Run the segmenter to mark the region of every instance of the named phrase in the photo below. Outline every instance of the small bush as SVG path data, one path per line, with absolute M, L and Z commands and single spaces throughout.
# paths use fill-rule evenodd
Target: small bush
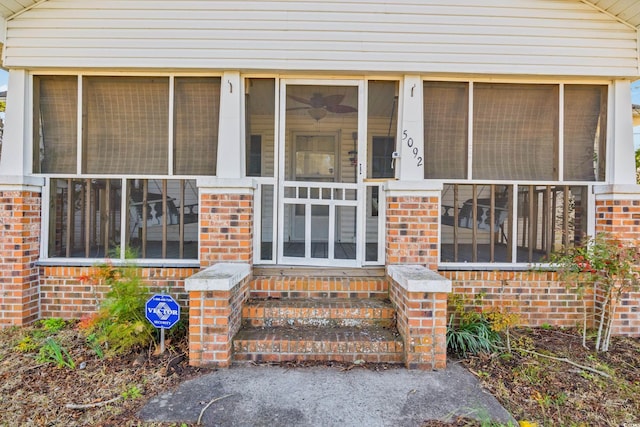
M 31 336 L 27 335 L 22 338 L 14 348 L 15 351 L 22 353 L 28 353 L 35 352 L 41 347 Z
M 472 303 L 479 307 L 482 299 L 482 295 L 477 295 L 473 301 L 468 301 L 463 295 L 452 295 L 449 299 L 449 305 L 454 310 L 447 327 L 446 344 L 449 352 L 460 357 L 464 357 L 484 352 L 492 352 L 501 341 L 500 335 L 482 311 L 478 310 L 467 310 L 466 307 Z
M 115 266 L 110 263 L 98 265 L 92 276 L 82 277 L 81 280 L 95 285 L 104 283 L 110 287 L 99 310 L 94 316 L 82 320 L 79 326 L 91 340 L 90 344 L 100 357 L 103 345 L 106 350 L 105 354 L 110 355 L 121 354 L 142 347 L 148 346 L 155 341 L 155 328 L 145 319 L 145 305 L 150 295 L 149 291 L 139 275 L 136 267 L 131 265 Z
M 53 363 L 60 367 L 66 367 L 70 369 L 75 369 L 75 363 L 67 350 L 63 347 L 53 338 L 48 338 L 42 346 L 36 359 L 40 363 Z
M 491 352 L 500 341 L 500 337 L 497 332 L 493 331 L 490 325 L 486 320 L 482 319 L 469 322 L 462 322 L 456 326 L 453 322 L 454 316 L 452 315 L 447 331 L 447 349 L 452 353 L 458 356 L 464 357 L 484 352 Z

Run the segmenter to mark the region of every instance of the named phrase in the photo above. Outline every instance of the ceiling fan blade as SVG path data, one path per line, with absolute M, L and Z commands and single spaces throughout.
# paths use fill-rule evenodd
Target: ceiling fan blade
M 346 113 L 357 112 L 357 109 L 353 107 L 345 105 L 327 105 L 326 108 L 329 112 L 336 113 Z
M 288 111 L 303 110 L 308 110 L 312 108 L 312 107 L 308 106 L 310 107 L 294 107 L 285 109 Z
M 323 98 L 323 102 L 326 107 L 339 105 L 342 101 L 344 99 L 345 95 L 339 94 L 335 94 L 337 95 L 332 95 L 324 96 Z
M 311 101 L 304 98 L 299 97 L 294 95 L 290 95 L 289 93 L 288 97 L 298 102 L 308 105 L 312 105 Z

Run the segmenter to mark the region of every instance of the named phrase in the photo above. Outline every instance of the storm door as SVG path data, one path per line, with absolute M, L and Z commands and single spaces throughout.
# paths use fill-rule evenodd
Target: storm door
M 364 217 L 365 201 L 363 153 L 367 146 L 359 147 L 365 123 L 359 116 L 363 86 L 363 82 L 316 82 L 286 80 L 281 84 L 281 95 L 279 169 L 278 263 L 286 264 L 359 267 L 364 262 Z

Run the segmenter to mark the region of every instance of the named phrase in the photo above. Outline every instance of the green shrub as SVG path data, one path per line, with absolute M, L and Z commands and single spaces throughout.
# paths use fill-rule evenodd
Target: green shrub
M 75 363 L 67 350 L 63 347 L 53 338 L 48 338 L 42 346 L 36 359 L 40 363 L 55 363 L 59 367 L 66 367 L 70 369 L 75 369 Z
M 139 348 L 148 346 L 155 342 L 155 328 L 145 319 L 145 305 L 150 296 L 150 292 L 139 275 L 139 270 L 135 266 L 129 265 L 115 266 L 109 262 L 98 266 L 92 275 L 80 278 L 84 282 L 93 284 L 107 285 L 109 290 L 98 312 L 89 319 L 84 319 L 80 324 L 80 328 L 86 332 L 87 337 L 91 337 L 91 345 L 99 356 L 103 346 L 107 355 L 121 354 Z
M 447 330 L 447 348 L 449 352 L 458 356 L 464 357 L 484 352 L 488 353 L 494 350 L 497 344 L 501 342 L 499 334 L 492 329 L 488 321 L 481 319 L 470 321 L 463 321 L 456 325 L 453 323 L 454 315 L 452 315 Z
M 473 304 L 477 307 L 481 306 L 482 295 L 476 295 L 473 301 L 469 301 L 463 295 L 451 295 L 449 298 L 449 305 L 453 310 L 447 329 L 446 340 L 448 352 L 460 357 L 464 357 L 484 352 L 492 352 L 501 341 L 500 335 L 483 312 L 479 310 L 468 310 L 466 307 Z
M 564 252 L 553 254 L 549 263 L 558 270 L 559 276 L 565 283 L 568 288 L 580 295 L 585 303 L 584 295 L 587 288 L 591 288 L 591 295 L 602 295 L 597 322 L 596 351 L 608 351 L 612 331 L 613 321 L 616 317 L 616 311 L 625 293 L 640 290 L 640 272 L 637 268 L 640 264 L 640 242 L 620 240 L 606 233 L 600 233 L 593 237 L 588 237 L 578 246 L 567 248 Z M 587 310 L 585 304 L 583 324 L 583 346 L 586 347 L 587 329 Z
M 43 319 L 38 321 L 38 325 L 42 327 L 46 331 L 51 334 L 55 334 L 61 330 L 65 327 L 67 323 L 64 319 L 58 318 L 49 318 L 47 319 Z

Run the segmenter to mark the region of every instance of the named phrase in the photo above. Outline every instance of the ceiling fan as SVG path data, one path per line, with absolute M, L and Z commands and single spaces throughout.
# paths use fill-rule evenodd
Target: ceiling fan
M 345 96 L 341 94 L 323 96 L 321 93 L 315 93 L 308 99 L 289 94 L 288 97 L 300 103 L 307 105 L 306 107 L 296 107 L 286 109 L 288 110 L 308 110 L 309 115 L 316 120 L 319 120 L 326 116 L 327 112 L 342 114 L 345 113 L 357 112 L 356 108 L 346 105 L 341 104 Z

